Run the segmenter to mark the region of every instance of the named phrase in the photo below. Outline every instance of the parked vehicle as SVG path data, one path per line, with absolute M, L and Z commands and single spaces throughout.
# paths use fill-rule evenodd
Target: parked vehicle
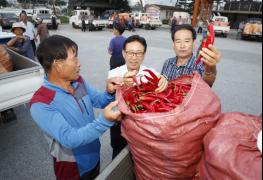
M 14 13 L 6 12 L 0 12 L 0 27 L 1 25 L 3 29 L 8 29 L 12 28 L 13 23 L 18 22 L 19 20 L 18 16 Z
M 28 102 L 31 98 L 35 92 L 42 84 L 44 75 L 44 71 L 41 65 L 36 62 L 18 54 L 8 48 L 8 52 L 11 57 L 12 62 L 14 67 L 14 71 L 7 73 L 0 74 L 0 112 Z
M 143 13 L 139 12 L 137 13 L 133 13 L 132 16 L 134 16 L 136 23 L 136 27 L 147 29 L 155 29 L 162 26 L 162 23 L 160 19 L 160 15 L 159 14 L 154 16 L 152 14 L 148 13 Z
M 175 12 L 173 13 L 173 17 L 171 17 L 170 21 L 170 26 L 172 21 L 174 17 L 175 19 L 176 17 L 177 23 L 178 24 L 191 24 L 191 15 L 187 12 Z
M 6 32 L 1 32 L 0 30 L 0 44 L 5 44 L 14 37 L 16 36 L 12 33 Z
M 34 22 L 35 26 L 37 26 L 37 19 L 40 18 L 43 20 L 43 23 L 46 23 L 49 29 L 58 29 L 59 24 L 61 24 L 61 23 L 60 19 L 56 17 L 56 16 L 52 14 L 52 10 L 45 8 L 36 8 L 38 9 L 33 9 L 33 14 L 32 19 Z
M 250 18 L 252 19 L 248 19 L 245 23 L 245 24 L 241 37 L 244 40 L 253 40 L 262 41 L 262 19 L 256 18 Z
M 86 9 L 88 10 L 75 10 L 72 12 L 72 16 L 70 18 L 70 24 L 71 24 L 73 28 L 80 28 L 82 24 L 81 19 L 84 15 L 85 17 L 85 25 L 88 26 L 90 31 L 97 30 L 102 30 L 104 28 L 108 27 L 109 23 L 109 19 L 105 20 L 97 18 L 96 19 L 91 11 L 92 10 Z
M 227 37 L 230 31 L 229 20 L 228 22 L 228 17 L 222 16 L 215 16 L 212 18 L 212 22 L 214 26 L 215 35 L 220 35 L 224 37 Z

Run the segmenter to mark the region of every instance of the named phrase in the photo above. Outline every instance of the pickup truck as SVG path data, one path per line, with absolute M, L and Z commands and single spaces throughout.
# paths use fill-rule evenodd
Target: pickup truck
M 147 29 L 155 29 L 162 26 L 162 23 L 159 16 L 153 16 L 149 13 L 144 13 L 138 12 L 140 13 L 134 13 L 133 16 L 135 17 L 136 25 L 137 27 Z
M 0 44 L 5 44 L 14 37 L 16 36 L 12 33 L 4 32 L 2 32 L 0 31 Z
M 180 24 L 189 24 L 193 23 L 191 21 L 191 15 L 187 12 L 181 12 L 175 11 L 177 12 L 174 12 L 172 17 L 171 18 L 169 23 L 170 23 L 171 26 L 172 24 L 172 20 L 175 18 L 177 21 L 178 26 Z
M 47 24 L 48 28 L 51 29 L 58 29 L 59 24 L 61 24 L 61 20 L 54 15 L 52 15 L 52 10 L 45 8 L 36 8 L 38 9 L 33 9 L 33 14 L 32 19 L 34 22 L 35 26 L 37 26 L 37 19 L 40 18 L 43 20 L 43 23 Z M 52 21 L 56 22 L 53 24 Z M 55 24 L 55 26 L 53 25 Z
M 242 40 L 256 40 L 260 42 L 262 41 L 262 19 L 256 18 L 249 18 L 251 19 L 247 19 L 247 20 L 244 24 L 244 30 L 243 28 L 241 36 Z
M 214 16 L 212 20 L 212 23 L 214 26 L 215 35 L 220 35 L 224 37 L 227 37 L 230 31 L 229 20 L 228 22 L 228 17 L 220 16 Z
M 7 73 L 0 74 L 0 112 L 4 111 L 11 108 L 27 103 L 31 98 L 35 92 L 42 84 L 44 75 L 44 71 L 40 64 L 34 61 L 22 56 L 11 50 L 7 49 L 12 61 L 14 67 L 14 71 Z
M 85 25 L 88 26 L 89 26 L 89 30 L 92 31 L 98 29 L 96 30 L 101 30 L 109 26 L 109 20 L 101 19 L 96 19 L 91 16 L 93 16 L 91 12 L 92 11 L 88 9 L 86 10 L 75 10 L 72 12 L 72 16 L 70 18 L 70 22 L 69 22 L 72 26 L 74 28 L 81 28 L 82 24 L 82 17 L 86 18 L 85 19 Z M 91 21 L 91 24 L 89 24 L 89 19 L 93 19 Z
M 135 180 L 134 167 L 130 152 L 128 147 L 127 147 L 117 156 L 109 166 L 104 169 L 101 173 L 95 180 Z

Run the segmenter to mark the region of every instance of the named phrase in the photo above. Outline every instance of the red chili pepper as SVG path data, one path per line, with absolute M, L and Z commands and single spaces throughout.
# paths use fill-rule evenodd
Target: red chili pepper
M 215 35 L 214 28 L 212 24 L 209 24 L 207 30 L 208 28 L 208 31 L 205 38 L 204 38 L 198 51 L 199 52 L 204 48 L 209 48 L 210 43 L 211 44 L 214 45 L 215 39 Z M 199 54 L 198 58 L 196 62 L 196 64 L 199 64 L 202 58 L 202 55 Z
M 136 76 L 133 76 L 133 80 L 135 83 L 138 88 L 140 84 L 139 84 Z
M 147 72 L 152 76 L 153 80 L 155 83 L 159 83 L 160 79 L 161 78 L 159 78 L 150 70 L 145 70 L 143 71 Z M 146 77 L 146 76 L 145 75 L 145 77 Z
M 191 89 L 191 80 L 189 80 L 190 76 L 186 81 L 182 79 L 176 80 L 169 83 L 167 90 L 162 93 L 156 94 L 155 90 L 158 86 L 159 78 L 153 74 L 149 72 L 152 77 L 148 77 L 148 82 L 144 83 L 141 77 L 139 84 L 137 79 L 133 78 L 136 86 L 127 88 L 123 95 L 125 102 L 132 112 L 137 113 L 162 112 L 166 112 L 170 111 L 175 108 L 182 103 L 185 97 Z M 145 71 L 148 72 L 148 70 Z
M 142 96 L 144 97 L 140 97 L 139 100 L 142 101 L 146 101 L 151 102 L 156 100 L 156 98 L 154 97 L 146 96 Z

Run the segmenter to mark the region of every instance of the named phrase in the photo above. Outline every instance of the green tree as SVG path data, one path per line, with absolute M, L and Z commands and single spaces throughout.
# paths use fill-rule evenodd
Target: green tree
M 8 4 L 9 3 L 5 0 L 1 0 L 0 2 L 0 6 L 6 7 Z
M 140 3 L 139 2 L 130 8 L 134 11 L 141 11 L 142 9 L 142 7 Z
M 53 0 L 55 1 L 51 0 L 18 0 L 19 3 L 23 3 L 38 4 L 46 4 L 50 3 L 48 4 L 53 5 L 53 3 L 54 1 L 55 5 L 65 5 L 66 3 L 62 0 Z

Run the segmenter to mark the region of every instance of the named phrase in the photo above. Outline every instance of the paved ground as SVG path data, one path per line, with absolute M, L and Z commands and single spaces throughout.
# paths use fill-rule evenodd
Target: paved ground
M 234 40 L 234 32 L 230 39 L 216 38 L 216 45 L 221 51 L 223 55 L 221 63 L 218 67 L 218 77 L 214 89 L 220 98 L 222 102 L 223 111 L 229 112 L 234 111 L 239 111 L 247 113 L 258 114 L 262 113 L 262 43 L 241 41 Z M 50 180 L 54 179 L 52 166 L 52 162 L 47 151 L 47 147 L 40 131 L 33 122 L 29 114 L 27 106 L 21 106 L 15 109 L 18 117 L 18 120 L 0 127 L 0 180 Z M 89 32 L 83 33 L 78 30 L 74 30 L 69 26 L 65 25 L 60 27 L 60 30 L 51 32 L 69 37 L 79 44 L 79 55 L 82 65 L 82 75 L 92 84 L 99 89 L 104 90 L 105 86 L 105 81 L 109 67 L 109 60 L 110 56 L 107 53 L 107 47 L 109 42 L 112 37 L 112 33 L 107 30 L 100 32 Z M 168 29 L 163 29 L 152 31 L 139 30 L 135 33 L 146 37 L 148 42 L 149 48 L 145 61 L 145 65 L 156 68 L 160 72 L 164 60 L 174 55 Z M 109 145 L 109 135 L 107 132 L 102 138 L 102 169 L 104 169 L 110 161 L 111 157 L 111 149 Z M 124 34 L 127 36 L 133 34 L 128 32 Z

